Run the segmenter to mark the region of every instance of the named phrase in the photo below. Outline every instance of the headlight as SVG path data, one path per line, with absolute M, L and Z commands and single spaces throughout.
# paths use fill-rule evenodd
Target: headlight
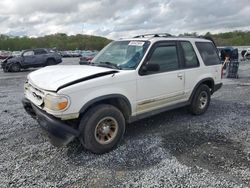
M 69 104 L 69 100 L 66 96 L 56 95 L 55 96 L 50 94 L 47 94 L 44 99 L 44 103 L 45 107 L 46 108 L 50 110 L 57 111 L 65 110 L 67 108 Z

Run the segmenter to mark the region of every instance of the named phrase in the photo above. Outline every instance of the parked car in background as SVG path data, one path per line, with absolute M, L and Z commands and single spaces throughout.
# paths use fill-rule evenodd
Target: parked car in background
M 70 56 L 67 51 L 61 51 L 59 52 L 60 54 L 63 58 L 70 57 Z
M 89 64 L 94 57 L 98 54 L 98 51 L 92 51 L 94 52 L 90 51 L 86 51 L 86 52 L 81 54 L 80 60 L 79 63 L 80 65 L 85 64 Z
M 11 52 L 9 51 L 0 51 L 0 59 L 5 59 L 10 56 L 11 56 Z
M 20 51 L 13 51 L 11 55 L 14 57 L 21 56 L 22 52 Z
M 81 56 L 81 52 L 78 50 L 73 51 L 69 50 L 70 51 L 60 51 L 61 56 L 65 58 L 70 57 L 80 57 Z
M 23 52 L 22 52 L 20 56 L 12 57 L 10 57 L 4 60 L 1 64 L 1 66 L 4 72 L 18 72 L 22 69 L 32 68 L 37 67 L 42 67 L 50 65 L 54 65 L 58 64 L 62 62 L 61 56 L 56 52 L 43 48 L 39 48 L 41 49 L 36 49 L 26 50 Z
M 69 51 L 70 57 L 80 57 L 81 55 L 79 51 Z

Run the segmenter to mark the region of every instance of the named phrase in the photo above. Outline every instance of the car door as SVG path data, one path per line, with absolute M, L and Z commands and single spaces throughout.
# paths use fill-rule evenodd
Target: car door
M 44 49 L 36 49 L 35 51 L 34 49 L 35 57 L 35 62 L 36 66 L 42 66 L 46 65 L 46 61 L 47 55 L 48 52 Z
M 153 45 L 144 62 L 140 68 L 139 73 L 137 80 L 137 109 L 136 107 L 137 114 L 139 114 L 171 105 L 180 102 L 184 99 L 184 87 L 185 77 L 184 72 L 181 68 L 180 59 L 177 44 L 175 41 L 170 41 L 168 42 L 159 42 Z M 145 70 L 145 65 L 151 65 L 159 65 L 159 70 L 155 71 L 147 71 L 143 73 L 144 68 Z
M 32 50 L 28 50 L 30 51 L 25 51 L 22 56 L 23 56 L 23 63 L 24 67 L 35 67 L 35 58 L 34 51 Z

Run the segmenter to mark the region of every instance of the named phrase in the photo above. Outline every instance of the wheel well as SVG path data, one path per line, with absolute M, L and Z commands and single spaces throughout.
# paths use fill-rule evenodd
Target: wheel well
M 19 64 L 21 67 L 21 63 L 17 61 L 17 62 L 12 63 L 11 65 L 15 64 Z
M 210 88 L 211 92 L 211 94 L 213 94 L 214 88 L 214 81 L 212 80 L 208 80 L 204 81 L 200 84 L 205 84 L 206 85 Z
M 15 62 L 13 63 L 12 63 L 9 65 L 10 67 L 15 64 L 17 64 L 21 67 L 19 68 L 22 68 L 22 66 L 20 62 Z
M 212 78 L 210 79 L 206 79 L 202 80 L 199 82 L 198 82 L 193 91 L 189 99 L 189 101 L 192 101 L 193 99 L 193 97 L 195 93 L 199 86 L 203 84 L 208 86 L 210 88 L 211 94 L 212 95 L 214 91 L 214 82 Z
M 115 98 L 110 98 L 99 100 L 88 105 L 81 110 L 81 116 L 83 116 L 88 110 L 94 106 L 101 104 L 109 104 L 119 109 L 122 113 L 123 114 L 126 121 L 128 120 L 131 114 L 131 107 L 128 101 L 124 99 L 121 97 L 113 97 Z

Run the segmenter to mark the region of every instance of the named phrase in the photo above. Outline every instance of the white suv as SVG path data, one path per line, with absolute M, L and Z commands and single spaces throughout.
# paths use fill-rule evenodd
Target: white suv
M 104 153 L 111 150 L 117 146 L 124 134 L 126 124 L 168 110 L 185 106 L 189 106 L 191 112 L 196 115 L 203 114 L 208 108 L 210 101 L 210 96 L 222 86 L 221 77 L 221 63 L 215 46 L 212 41 L 201 38 L 192 38 L 165 36 L 157 34 L 150 36 L 140 36 L 133 38 L 120 40 L 112 42 L 103 49 L 92 61 L 90 65 L 49 66 L 33 72 L 28 75 L 25 85 L 25 90 L 23 102 L 24 107 L 28 113 L 38 120 L 39 124 L 48 132 L 52 143 L 57 146 L 67 144 L 75 138 L 79 138 L 84 147 L 94 153 Z

